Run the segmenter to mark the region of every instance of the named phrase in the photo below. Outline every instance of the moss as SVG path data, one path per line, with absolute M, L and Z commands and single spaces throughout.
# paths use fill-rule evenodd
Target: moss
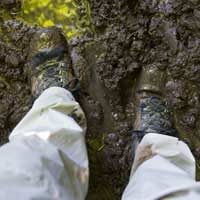
M 89 139 L 88 142 L 89 146 L 91 147 L 93 151 L 98 152 L 96 151 L 101 151 L 104 147 L 105 146 L 104 142 L 105 138 L 105 134 L 103 133 L 101 138 Z
M 6 88 L 9 89 L 10 89 L 10 85 L 11 87 L 10 83 L 6 80 L 6 78 L 1 75 L 0 76 L 0 82 L 1 82 L 6 85 Z

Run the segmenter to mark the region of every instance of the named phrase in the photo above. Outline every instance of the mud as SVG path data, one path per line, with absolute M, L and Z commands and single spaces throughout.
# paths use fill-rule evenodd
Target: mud
M 88 122 L 87 142 L 90 160 L 91 176 L 88 199 L 114 200 L 119 198 L 127 182 L 132 161 L 130 153 L 131 145 L 131 136 L 129 132 L 133 129 L 133 125 L 135 114 L 134 99 L 135 83 L 141 68 L 151 65 L 166 71 L 167 76 L 166 91 L 166 96 L 174 111 L 175 124 L 180 134 L 180 138 L 188 144 L 197 160 L 197 169 L 200 173 L 200 106 L 199 102 L 200 94 L 200 44 L 200 5 L 198 0 L 157 0 L 153 1 L 147 0 L 106 0 L 102 1 L 90 0 L 91 26 L 84 34 L 70 41 L 71 55 L 75 72 L 81 83 L 81 91 L 78 99 L 86 114 Z M 28 48 L 29 41 L 36 28 L 27 26 L 23 23 L 14 21 L 8 22 L 3 21 L 1 25 L 0 54 L 1 65 L 0 70 L 0 121 L 1 143 L 4 143 L 11 130 L 30 108 L 32 102 L 24 70 Z M 82 14 L 87 11 L 81 10 Z

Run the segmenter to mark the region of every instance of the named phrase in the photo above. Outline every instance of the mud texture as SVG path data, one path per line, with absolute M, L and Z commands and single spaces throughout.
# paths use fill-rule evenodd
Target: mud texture
M 81 91 L 78 98 L 86 114 L 88 123 L 87 141 L 90 161 L 90 188 L 88 199 L 97 200 L 114 200 L 119 199 L 122 192 L 127 183 L 132 161 L 130 152 L 131 146 L 131 136 L 130 132 L 133 128 L 133 124 L 135 116 L 135 83 L 141 68 L 152 66 L 165 70 L 167 76 L 166 91 L 167 99 L 173 108 L 175 124 L 180 134 L 180 138 L 188 144 L 197 160 L 197 169 L 200 173 L 200 99 L 200 13 L 200 4 L 198 0 L 140 0 L 136 1 L 130 0 L 106 0 L 102 1 L 90 0 L 91 10 L 91 24 L 92 28 L 83 35 L 70 41 L 72 62 L 76 74 L 81 84 Z M 4 143 L 11 130 L 30 108 L 32 102 L 24 70 L 29 42 L 36 28 L 27 26 L 20 22 L 13 21 L 9 22 L 2 22 L 1 27 L 0 52 L 0 103 L 0 121 L 1 143 Z

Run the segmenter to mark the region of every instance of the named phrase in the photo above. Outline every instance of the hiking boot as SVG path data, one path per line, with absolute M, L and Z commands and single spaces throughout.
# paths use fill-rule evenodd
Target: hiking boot
M 77 79 L 74 78 L 74 74 L 72 69 L 71 60 L 69 54 L 68 45 L 66 40 L 60 28 L 55 27 L 47 27 L 49 28 L 44 28 L 36 32 L 33 37 L 30 44 L 30 49 L 28 57 L 29 62 L 28 65 L 28 77 L 31 83 L 31 91 L 34 98 L 36 98 L 46 89 L 50 87 L 56 86 L 65 88 L 73 92 L 77 86 Z
M 136 117 L 133 134 L 134 139 L 134 143 L 139 143 L 145 134 L 150 133 L 155 133 L 178 137 L 177 136 L 177 133 L 173 126 L 172 112 L 164 97 L 165 77 L 165 72 L 155 68 L 150 67 L 146 69 L 142 69 L 138 82 L 136 99 L 137 97 L 137 108 Z

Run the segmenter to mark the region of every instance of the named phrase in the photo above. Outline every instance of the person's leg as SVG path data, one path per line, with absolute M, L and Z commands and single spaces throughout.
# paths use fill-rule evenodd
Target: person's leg
M 195 184 L 195 161 L 193 156 L 186 144 L 174 137 L 154 133 L 146 134 L 137 148 L 135 158 L 132 169 L 128 186 L 127 186 L 123 195 L 122 200 L 142 200 L 159 199 L 159 197 L 182 188 Z
M 141 200 L 160 199 L 165 195 L 170 194 L 182 188 L 188 187 L 196 184 L 195 179 L 195 160 L 187 145 L 178 139 L 176 131 L 173 127 L 170 111 L 163 96 L 164 84 L 164 72 L 159 70 L 150 68 L 142 71 L 139 81 L 138 88 L 138 109 L 134 129 L 135 127 L 134 136 L 134 143 L 135 149 L 133 153 L 135 155 L 130 178 L 128 185 L 125 190 L 121 200 Z
M 70 63 L 67 50 L 66 42 L 59 29 L 55 28 L 49 28 L 39 31 L 33 39 L 30 55 L 30 77 L 32 88 L 32 93 L 35 98 L 39 97 L 35 102 L 32 108 L 14 130 L 10 136 L 10 142 L 0 148 L 0 199 L 14 200 L 18 199 L 22 200 L 35 199 L 42 200 L 46 199 L 69 200 L 84 200 L 86 196 L 88 188 L 88 161 L 84 135 L 86 130 L 86 123 L 84 114 L 80 106 L 75 100 L 70 92 L 61 87 L 67 86 L 68 89 L 72 76 L 68 74 L 70 73 L 70 66 L 65 66 Z
M 71 93 L 62 88 L 56 87 L 52 87 L 43 92 L 41 96 L 36 100 L 32 108 L 11 134 L 9 143 L 0 148 L 0 156 L 1 160 L 0 165 L 0 199 L 16 200 L 16 196 L 21 200 L 35 199 L 42 200 L 40 199 L 79 200 L 84 200 L 87 192 L 88 184 L 88 160 L 84 136 L 85 130 L 84 115 L 79 105 L 72 96 Z

